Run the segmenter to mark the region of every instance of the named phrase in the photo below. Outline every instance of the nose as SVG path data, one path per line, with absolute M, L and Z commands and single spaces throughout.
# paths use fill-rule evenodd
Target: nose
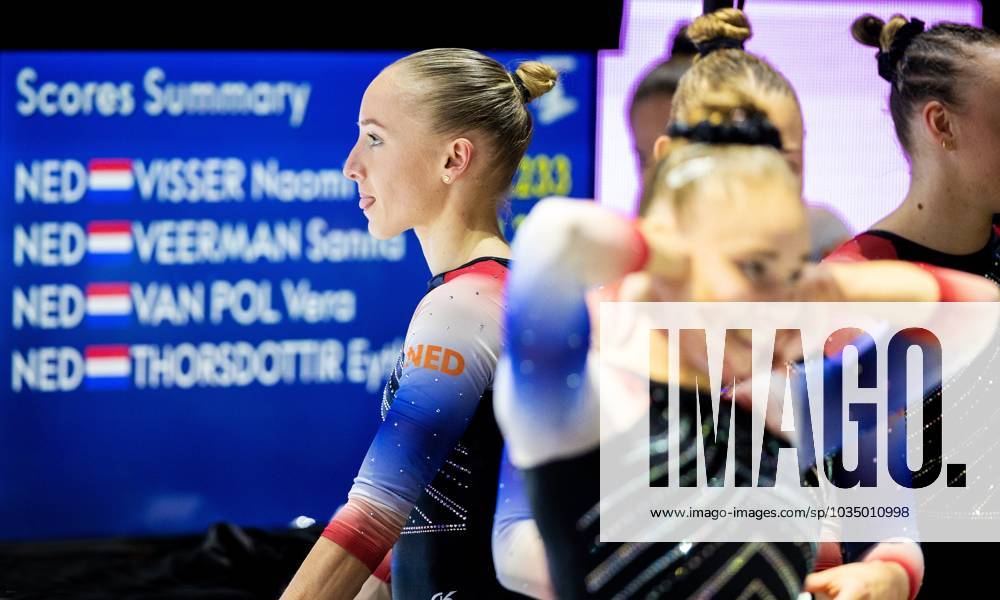
M 347 159 L 344 164 L 342 171 L 347 178 L 356 182 L 361 182 L 364 178 L 363 166 L 359 158 L 359 144 L 356 144 L 352 149 Z

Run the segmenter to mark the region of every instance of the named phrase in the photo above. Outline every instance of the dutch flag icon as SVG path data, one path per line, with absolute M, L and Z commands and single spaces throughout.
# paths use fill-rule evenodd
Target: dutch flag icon
M 91 345 L 84 348 L 85 368 L 85 385 L 86 389 L 101 390 L 126 389 L 129 385 L 131 370 L 130 351 L 128 345 Z
M 126 202 L 132 199 L 135 182 L 133 174 L 131 159 L 119 159 L 95 158 L 88 161 L 88 198 L 98 202 Z
M 128 325 L 133 308 L 129 282 L 106 282 L 104 283 L 91 283 L 86 286 L 86 306 L 87 324 L 91 326 L 104 327 L 119 327 Z

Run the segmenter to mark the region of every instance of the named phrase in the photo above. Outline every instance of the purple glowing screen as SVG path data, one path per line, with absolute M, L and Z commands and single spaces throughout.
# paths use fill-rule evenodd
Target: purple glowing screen
M 797 91 L 803 109 L 805 126 L 804 196 L 809 203 L 828 207 L 842 216 L 854 232 L 863 230 L 896 207 L 906 194 L 909 170 L 893 131 L 887 103 L 889 85 L 877 75 L 874 49 L 857 44 L 850 35 L 850 24 L 858 15 L 869 12 L 886 19 L 896 12 L 932 23 L 951 21 L 981 25 L 981 5 L 976 0 L 890 1 L 748 0 L 745 7 L 754 32 L 746 47 L 750 51 L 761 55 L 786 75 Z M 597 192 L 599 201 L 627 213 L 633 213 L 639 189 L 638 160 L 633 150 L 628 121 L 628 103 L 636 83 L 647 70 L 668 56 L 671 39 L 681 22 L 688 22 L 701 13 L 701 1 L 625 0 L 620 50 L 602 51 L 598 57 Z

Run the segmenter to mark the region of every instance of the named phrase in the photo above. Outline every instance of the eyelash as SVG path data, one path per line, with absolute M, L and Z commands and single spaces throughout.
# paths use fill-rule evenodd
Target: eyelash
M 742 272 L 751 282 L 758 283 L 762 282 L 768 270 L 762 262 L 758 261 L 748 261 L 739 263 L 739 267 Z M 800 270 L 790 274 L 787 284 L 795 285 L 804 273 Z
M 366 134 L 369 139 L 369 145 L 370 147 L 379 145 L 383 142 L 378 137 L 373 134 L 370 133 Z
M 765 274 L 766 269 L 760 261 L 747 261 L 739 264 L 740 270 L 750 279 L 754 281 L 758 280 Z

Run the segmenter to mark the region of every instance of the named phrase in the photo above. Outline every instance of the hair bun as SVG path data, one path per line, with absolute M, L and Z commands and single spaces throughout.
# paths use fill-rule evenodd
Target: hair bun
M 696 19 L 687 27 L 686 34 L 695 45 L 700 55 L 704 56 L 716 50 L 730 48 L 742 49 L 745 41 L 751 37 L 752 33 L 749 21 L 743 11 L 733 8 L 724 8 L 701 16 Z
M 548 64 L 536 61 L 528 61 L 520 64 L 512 76 L 515 86 L 520 81 L 519 89 L 522 99 L 526 103 L 538 98 L 554 88 L 558 80 L 558 72 Z
M 877 58 L 879 75 L 891 84 L 895 81 L 897 68 L 911 42 L 924 30 L 924 22 L 917 18 L 907 19 L 899 14 L 894 15 L 887 23 L 872 15 L 868 14 L 860 16 L 853 22 L 851 30 L 854 38 L 862 44 L 878 48 Z
M 865 14 L 855 19 L 852 24 L 851 29 L 851 33 L 855 40 L 864 45 L 877 48 L 880 48 L 880 37 L 885 25 L 883 20 L 871 14 Z

